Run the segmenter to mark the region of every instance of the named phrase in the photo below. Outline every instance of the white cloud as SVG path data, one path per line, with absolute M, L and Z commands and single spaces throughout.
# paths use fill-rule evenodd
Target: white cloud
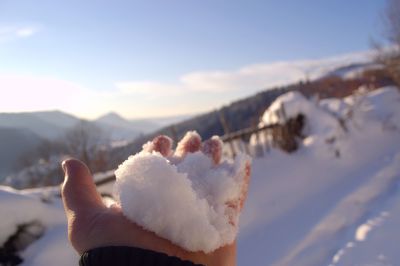
M 32 27 L 23 27 L 25 28 L 21 28 L 17 30 L 16 29 L 15 35 L 19 37 L 28 37 L 33 35 L 37 33 L 38 32 L 38 28 Z
M 339 64 L 332 61 L 327 62 L 326 65 L 323 61 L 301 60 L 303 61 L 283 62 L 279 62 L 259 64 L 249 65 L 233 71 L 215 71 L 195 72 L 184 75 L 180 79 L 181 85 L 187 88 L 195 91 L 218 92 L 225 92 L 241 90 L 259 90 L 293 83 L 310 78 L 315 78 L 337 67 Z M 343 64 L 343 62 L 338 63 Z
M 26 38 L 31 36 L 39 32 L 40 31 L 40 27 L 36 26 L 27 26 L 7 25 L 0 25 L 0 42 L 10 41 L 13 40 L 21 38 Z
M 106 91 L 94 90 L 73 82 L 51 77 L 24 76 L 18 75 L 0 75 L 0 106 L 0 112 L 58 109 L 88 118 L 92 118 L 108 111 L 116 111 L 127 117 L 142 117 L 171 115 L 200 112 L 216 108 L 233 100 L 250 95 L 262 89 L 296 82 L 302 80 L 307 76 L 312 79 L 338 67 L 351 63 L 364 61 L 369 58 L 364 55 L 318 60 L 308 60 L 289 62 L 280 62 L 250 65 L 231 71 L 201 71 L 184 74 L 174 82 L 161 82 L 149 80 L 143 81 L 126 81 L 116 82 L 114 87 Z
M 180 87 L 177 85 L 170 84 L 152 81 L 129 81 L 127 82 L 120 82 L 116 83 L 116 87 L 118 88 L 121 93 L 128 94 L 137 94 L 153 96 L 162 96 L 179 93 Z
M 292 83 L 306 78 L 307 74 L 303 63 L 296 64 L 291 62 L 283 63 L 279 63 L 251 65 L 232 71 L 201 71 L 188 73 L 180 77 L 176 83 L 166 83 L 151 81 L 131 81 L 117 82 L 116 87 L 125 93 L 137 93 L 150 96 L 162 96 L 173 93 L 195 92 L 218 93 L 233 92 L 243 90 L 250 90 L 254 91 L 276 86 Z
M 117 83 L 116 87 L 126 93 L 139 93 L 145 95 L 153 95 L 163 96 L 167 93 L 172 92 L 176 93 L 191 92 L 220 93 L 233 93 L 241 91 L 250 91 L 254 92 L 262 89 L 275 87 L 293 83 L 308 79 L 315 79 L 341 66 L 345 66 L 351 63 L 364 62 L 371 60 L 369 52 L 362 52 L 319 60 L 301 60 L 295 61 L 267 63 L 248 65 L 235 70 L 227 71 L 222 70 L 212 71 L 198 71 L 185 74 L 178 78 L 177 82 L 173 83 L 166 83 L 151 81 L 126 81 Z

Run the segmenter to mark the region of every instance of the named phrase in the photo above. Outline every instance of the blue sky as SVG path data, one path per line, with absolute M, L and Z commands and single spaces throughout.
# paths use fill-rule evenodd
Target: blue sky
M 1 0 L 0 5 L 0 89 L 9 96 L 0 101 L 0 112 L 59 109 L 84 117 L 94 117 L 112 110 L 116 111 L 127 117 L 161 116 L 205 111 L 261 89 L 262 87 L 243 89 L 210 87 L 204 90 L 200 89 L 221 73 L 233 72 L 257 64 L 305 59 L 315 59 L 370 49 L 370 37 L 379 38 L 381 28 L 379 16 L 385 5 L 385 0 L 348 0 L 322 1 L 310 0 L 254 1 L 184 0 L 134 1 L 71 0 L 65 1 L 43 0 Z M 191 84 L 196 81 L 195 89 L 176 84 L 185 84 L 189 75 Z M 26 99 L 19 98 L 23 93 L 27 95 Z

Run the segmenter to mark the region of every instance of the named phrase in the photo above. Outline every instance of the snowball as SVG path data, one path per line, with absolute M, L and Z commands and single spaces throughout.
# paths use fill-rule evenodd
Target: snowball
M 238 202 L 243 195 L 243 186 L 245 181 L 246 167 L 250 160 L 247 155 L 240 155 L 232 162 L 225 161 L 216 166 L 210 157 L 201 152 L 189 153 L 181 160 L 176 165 L 156 151 L 144 151 L 130 157 L 118 167 L 115 173 L 116 177 L 115 191 L 117 199 L 121 206 L 122 211 L 127 218 L 146 229 L 160 236 L 189 251 L 203 251 L 207 253 L 211 252 L 218 248 L 231 243 L 235 240 L 238 229 L 239 207 L 231 202 Z

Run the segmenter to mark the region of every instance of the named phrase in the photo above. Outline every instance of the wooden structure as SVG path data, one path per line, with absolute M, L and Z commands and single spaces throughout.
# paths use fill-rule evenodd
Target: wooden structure
M 235 132 L 230 132 L 229 126 L 221 111 L 219 115 L 220 121 L 224 129 L 225 133 L 221 138 L 225 145 L 223 152 L 225 156 L 233 158 L 239 153 L 245 153 L 250 155 L 253 157 L 261 157 L 270 151 L 271 147 L 276 147 L 288 152 L 294 152 L 298 147 L 298 139 L 303 138 L 302 134 L 302 130 L 305 123 L 305 119 L 304 115 L 300 114 L 296 117 L 287 119 L 283 106 L 282 107 L 279 114 L 285 123 L 283 124 L 272 124 L 245 128 Z M 113 174 L 95 181 L 96 186 L 101 186 L 109 183 L 115 181 L 115 177 Z M 174 129 L 171 127 L 172 134 Z

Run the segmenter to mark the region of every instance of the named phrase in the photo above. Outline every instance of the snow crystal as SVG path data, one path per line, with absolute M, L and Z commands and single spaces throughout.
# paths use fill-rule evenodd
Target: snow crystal
M 240 155 L 232 162 L 225 161 L 216 166 L 211 157 L 202 152 L 189 153 L 175 164 L 157 152 L 145 149 L 141 153 L 131 156 L 119 166 L 115 173 L 116 177 L 116 195 L 125 216 L 134 222 L 164 238 L 165 238 L 189 251 L 199 251 L 210 252 L 220 247 L 233 242 L 236 237 L 238 229 L 238 219 L 239 213 L 236 206 L 228 204 L 239 200 L 243 193 L 242 188 L 246 171 L 246 165 L 249 161 L 248 155 Z

